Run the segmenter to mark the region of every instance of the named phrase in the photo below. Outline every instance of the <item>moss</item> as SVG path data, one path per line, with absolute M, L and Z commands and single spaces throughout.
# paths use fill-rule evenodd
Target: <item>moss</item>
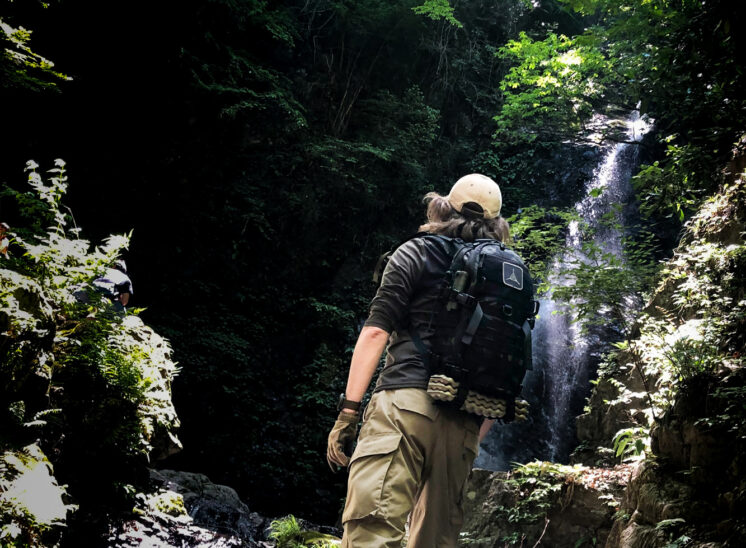
M 162 513 L 173 517 L 188 516 L 187 510 L 184 505 L 184 500 L 182 495 L 171 491 L 160 491 L 149 500 L 148 504 L 152 509 L 153 511 Z

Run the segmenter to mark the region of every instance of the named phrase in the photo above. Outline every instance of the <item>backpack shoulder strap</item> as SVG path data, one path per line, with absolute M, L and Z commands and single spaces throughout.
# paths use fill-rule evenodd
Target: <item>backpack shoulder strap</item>
M 478 240 L 474 245 L 471 252 L 466 259 L 465 263 L 465 267 L 469 277 L 470 285 L 467 293 L 473 297 L 476 285 L 480 282 L 479 275 L 483 262 L 483 257 L 482 253 L 485 247 L 499 243 L 492 240 Z M 484 315 L 483 311 L 479 302 L 475 301 L 476 303 L 464 326 L 463 332 L 460 337 L 461 342 L 465 345 L 470 345 Z

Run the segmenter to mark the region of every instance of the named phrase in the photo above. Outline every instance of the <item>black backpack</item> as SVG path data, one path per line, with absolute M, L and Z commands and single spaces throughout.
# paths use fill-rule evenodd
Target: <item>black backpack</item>
M 488 239 L 470 242 L 438 235 L 419 235 L 426 239 L 439 239 L 438 246 L 453 253 L 450 265 L 443 278 L 429 322 L 434 331 L 429 348 L 412 326 L 406 327 L 430 374 L 428 392 L 438 403 L 456 407 L 474 414 L 507 422 L 527 419 L 528 403 L 516 398 L 520 393 L 525 372 L 532 368 L 531 335 L 539 305 L 534 299 L 533 281 L 527 268 L 519 256 L 499 241 Z

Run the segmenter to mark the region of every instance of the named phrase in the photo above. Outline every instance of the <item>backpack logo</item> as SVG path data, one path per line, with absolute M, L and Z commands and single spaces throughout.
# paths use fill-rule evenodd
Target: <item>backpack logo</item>
M 508 286 L 520 291 L 523 289 L 523 270 L 517 265 L 506 262 L 503 265 L 503 283 Z

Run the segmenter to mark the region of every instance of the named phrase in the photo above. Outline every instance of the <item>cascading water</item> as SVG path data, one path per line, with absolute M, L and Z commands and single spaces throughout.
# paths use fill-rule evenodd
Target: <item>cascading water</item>
M 604 342 L 613 337 L 612 333 L 595 332 L 584 333 L 579 324 L 566 314 L 552 314 L 561 306 L 548 298 L 541 301 L 540 316 L 533 334 L 534 370 L 527 374 L 522 395 L 531 403 L 531 419 L 527 422 L 495 427 L 483 444 L 475 466 L 495 470 L 508 470 L 512 462 L 526 462 L 536 459 L 558 462 L 566 462 L 575 444 L 574 417 L 580 413 L 590 389 L 590 381 L 604 349 Z M 584 222 L 597 229 L 596 242 L 604 251 L 620 255 L 622 235 L 614 228 L 600 228 L 599 223 L 602 216 L 615 212 L 621 225 L 626 227 L 629 216 L 635 214 L 633 206 L 619 207 L 632 202 L 633 193 L 630 180 L 638 165 L 638 142 L 649 129 L 649 124 L 635 111 L 626 121 L 626 142 L 617 144 L 608 151 L 586 187 L 586 195 L 576 206 L 577 212 Z M 555 258 L 549 277 L 552 284 L 567 284 L 559 275 L 568 257 L 578 255 L 581 245 L 578 223 L 574 222 L 569 226 L 565 251 Z

